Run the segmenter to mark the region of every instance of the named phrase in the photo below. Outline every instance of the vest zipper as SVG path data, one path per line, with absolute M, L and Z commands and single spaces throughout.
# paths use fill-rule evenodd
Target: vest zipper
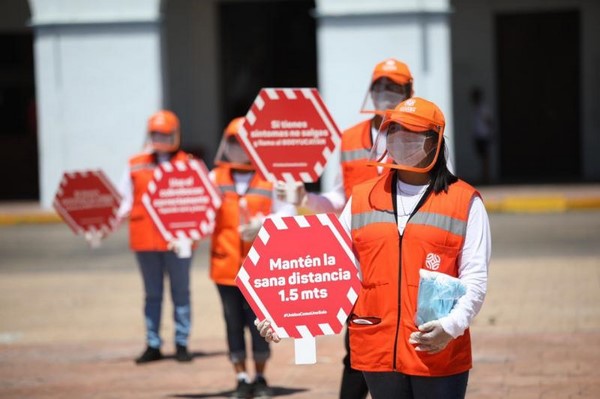
M 401 263 L 402 255 L 401 257 L 402 247 L 402 237 L 398 231 L 399 239 L 399 252 L 400 254 L 398 262 L 398 282 L 397 317 L 396 333 L 395 334 L 393 354 L 393 370 L 397 372 L 397 355 L 398 339 L 400 330 L 401 318 L 401 280 L 402 267 Z
M 401 327 L 401 285 L 402 277 L 401 279 L 402 267 L 402 246 L 403 234 L 400 234 L 397 226 L 398 222 L 398 213 L 396 197 L 397 197 L 397 182 L 398 176 L 397 171 L 394 171 L 391 190 L 392 198 L 392 203 L 399 239 L 399 248 L 398 271 L 398 299 L 397 322 L 394 344 L 393 357 L 393 370 L 397 372 L 397 355 L 398 339 Z M 407 221 L 407 225 L 414 214 L 417 213 L 432 191 L 433 185 L 430 183 L 425 192 L 409 217 Z
M 402 266 L 401 262 L 402 256 L 401 254 L 402 250 L 402 236 L 397 228 L 398 220 L 398 214 L 396 198 L 397 194 L 397 171 L 394 171 L 393 174 L 391 191 L 394 214 L 396 222 L 396 230 L 398 234 L 399 240 L 398 274 L 398 278 L 397 317 L 397 322 L 394 342 L 393 355 L 393 360 L 392 369 L 397 372 L 397 361 L 398 339 L 400 330 L 401 318 L 401 280 Z

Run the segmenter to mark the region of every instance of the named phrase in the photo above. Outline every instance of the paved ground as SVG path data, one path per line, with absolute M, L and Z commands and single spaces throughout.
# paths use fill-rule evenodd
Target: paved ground
M 92 251 L 63 224 L 23 224 L 0 226 L 0 398 L 224 398 L 234 386 L 232 371 L 225 354 L 224 330 L 217 293 L 207 276 L 206 243 L 197 250 L 193 268 L 193 330 L 190 346 L 196 357 L 191 364 L 179 364 L 171 358 L 145 366 L 136 366 L 132 360 L 143 349 L 142 300 L 141 282 L 132 256 L 127 249 L 124 228 L 109 238 L 100 249 Z M 469 383 L 468 398 L 600 398 L 600 296 L 600 210 L 533 214 L 491 213 L 494 253 L 490 273 L 489 292 L 483 309 L 473 326 L 474 366 Z M 343 350 L 340 336 L 317 339 L 318 364 L 309 366 L 293 365 L 293 344 L 289 341 L 276 345 L 267 375 L 278 396 L 293 398 L 337 398 Z M 163 334 L 167 342 L 164 351 L 172 354 L 171 304 L 165 302 Z

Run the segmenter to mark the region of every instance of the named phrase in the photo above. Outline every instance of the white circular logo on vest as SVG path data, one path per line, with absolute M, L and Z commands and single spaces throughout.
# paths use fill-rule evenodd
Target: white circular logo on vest
M 441 262 L 441 259 L 439 255 L 432 253 L 428 253 L 426 259 L 426 267 L 431 270 L 438 270 Z

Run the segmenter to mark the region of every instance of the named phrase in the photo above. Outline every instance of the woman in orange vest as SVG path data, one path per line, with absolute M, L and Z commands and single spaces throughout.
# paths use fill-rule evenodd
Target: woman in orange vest
M 472 365 L 469 325 L 482 306 L 487 288 L 487 273 L 491 250 L 491 241 L 488 217 L 479 194 L 472 186 L 454 176 L 447 168 L 445 156 L 444 116 L 435 104 L 420 98 L 410 98 L 386 113 L 372 151 L 370 164 L 388 168 L 381 177 L 356 186 L 339 219 L 350 233 L 362 276 L 362 287 L 349 319 L 350 341 L 352 367 L 362 371 L 373 399 L 406 398 L 420 399 L 425 398 L 456 399 L 465 397 L 469 371 Z M 466 293 L 456 303 L 449 313 L 441 318 L 417 325 L 415 320 L 421 268 L 456 277 L 466 288 Z M 258 326 L 267 340 L 278 340 L 266 321 Z M 381 162 L 386 155 L 394 162 Z
M 144 307 L 147 349 L 135 361 L 139 364 L 162 359 L 160 329 L 163 292 L 163 282 L 165 274 L 169 275 L 171 297 L 174 305 L 174 313 L 176 360 L 184 362 L 192 361 L 192 357 L 188 351 L 188 337 L 190 332 L 191 320 L 190 289 L 189 290 L 191 257 L 179 257 L 177 252 L 181 243 L 177 242 L 167 243 L 151 219 L 142 202 L 142 196 L 146 192 L 148 184 L 153 178 L 155 169 L 159 164 L 187 160 L 192 156 L 180 150 L 180 127 L 178 118 L 172 111 L 162 110 L 153 114 L 148 121 L 148 138 L 146 150 L 130 158 L 128 172 L 121 181 L 120 189 L 123 199 L 118 214 L 119 218 L 129 217 L 130 247 L 135 253 L 143 279 L 145 292 L 145 303 Z
M 221 207 L 217 212 L 215 230 L 212 236 L 210 277 L 216 284 L 221 299 L 226 327 L 229 354 L 237 379 L 237 385 L 232 397 L 237 398 L 270 398 L 273 394 L 264 377 L 265 366 L 270 354 L 269 344 L 262 339 L 252 323 L 256 317 L 235 282 L 235 278 L 265 218 L 270 214 L 282 216 L 295 215 L 295 209 L 292 205 L 283 203 L 274 198 L 273 185 L 259 176 L 255 171 L 237 138 L 238 130 L 243 122 L 243 118 L 236 118 L 227 126 L 215 160 L 216 167 L 211 171 L 210 177 L 223 193 L 223 201 Z M 251 381 L 246 366 L 247 353 L 245 339 L 245 328 L 249 328 L 252 336 L 252 354 L 256 376 Z
M 295 205 L 299 205 L 316 213 L 341 212 L 355 185 L 377 177 L 381 174 L 383 168 L 379 167 L 375 168 L 366 166 L 373 143 L 376 139 L 383 115 L 387 109 L 393 109 L 397 104 L 413 95 L 413 77 L 407 64 L 395 59 L 389 58 L 376 64 L 373 70 L 368 91 L 360 111 L 373 114 L 372 118 L 366 119 L 346 130 L 342 133 L 340 168 L 336 176 L 333 190 L 321 194 L 307 193 L 303 184 L 298 185 L 295 193 L 292 197 L 296 199 Z M 344 337 L 346 352 L 343 361 L 344 366 L 339 395 L 339 399 L 366 399 L 368 392 L 367 386 L 360 371 L 352 369 L 351 364 L 348 337 L 347 332 Z M 285 200 L 287 187 L 283 184 L 279 184 L 276 188 L 278 198 Z

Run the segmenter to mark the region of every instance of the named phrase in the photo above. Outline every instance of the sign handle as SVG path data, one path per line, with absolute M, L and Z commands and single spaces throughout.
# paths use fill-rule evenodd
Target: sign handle
M 306 338 L 294 339 L 295 357 L 295 364 L 316 364 L 316 342 L 315 337 L 304 337 Z

